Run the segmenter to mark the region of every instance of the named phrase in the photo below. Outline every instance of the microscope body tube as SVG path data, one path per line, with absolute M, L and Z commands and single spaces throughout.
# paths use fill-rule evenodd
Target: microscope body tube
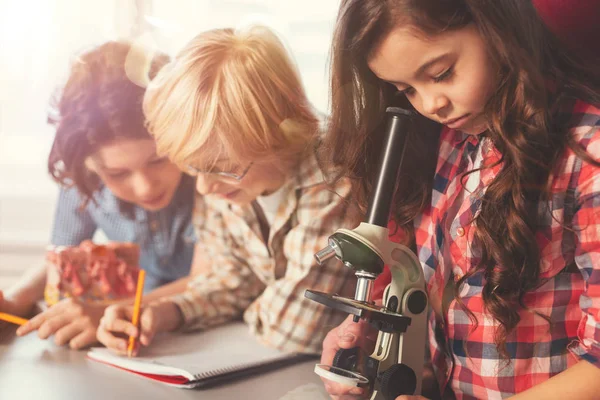
M 389 107 L 386 109 L 387 121 L 385 141 L 380 160 L 373 195 L 368 207 L 366 223 L 384 227 L 388 226 L 389 216 L 399 170 L 403 159 L 408 135 L 406 133 L 414 113 L 408 110 L 396 107 Z

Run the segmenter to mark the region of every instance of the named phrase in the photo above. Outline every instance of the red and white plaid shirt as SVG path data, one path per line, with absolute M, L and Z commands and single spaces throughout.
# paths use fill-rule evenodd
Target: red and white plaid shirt
M 479 274 L 471 277 L 460 287 L 460 295 L 464 303 L 477 319 L 477 328 L 454 299 L 447 305 L 448 311 L 442 318 L 442 298 L 448 279 L 457 279 L 476 266 L 477 249 L 473 249 L 474 224 L 470 222 L 478 211 L 482 194 L 501 169 L 502 164 L 473 174 L 464 189 L 460 182 L 463 175 L 481 165 L 492 165 L 501 157 L 488 138 L 467 135 L 446 128 L 442 133 L 431 206 L 415 223 L 417 252 L 424 269 L 432 310 L 429 329 L 429 340 L 432 362 L 443 392 L 448 385 L 458 399 L 487 398 L 504 398 L 539 384 L 584 359 L 600 367 L 600 169 L 581 160 L 569 148 L 555 166 L 550 202 L 539 205 L 540 219 L 536 237 L 540 247 L 542 284 L 536 290 L 526 294 L 524 300 L 528 309 L 520 312 L 521 320 L 515 330 L 507 339 L 507 349 L 511 359 L 508 366 L 500 356 L 493 341 L 498 324 L 484 308 L 481 294 L 484 282 Z M 569 111 L 576 138 L 594 159 L 600 160 L 600 109 L 577 101 Z M 552 325 L 539 315 L 550 316 Z M 566 228 L 562 224 L 570 219 L 572 223 Z

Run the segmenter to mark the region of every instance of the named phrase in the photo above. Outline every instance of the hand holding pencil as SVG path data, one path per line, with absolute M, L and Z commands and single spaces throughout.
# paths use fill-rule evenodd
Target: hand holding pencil
M 145 347 L 150 345 L 156 333 L 176 330 L 180 323 L 178 307 L 167 298 L 163 298 L 150 303 L 140 308 L 138 322 L 137 326 L 133 324 L 134 320 L 134 306 L 114 305 L 107 308 L 101 322 L 97 332 L 97 339 L 109 349 L 114 352 L 121 355 L 128 355 L 129 344 L 132 336 L 134 339 L 134 345 L 131 352 L 131 356 L 136 356 L 139 348 L 138 343 Z M 127 340 L 124 336 L 128 336 Z
M 116 353 L 121 355 L 136 356 L 139 349 L 139 344 L 147 346 L 151 343 L 152 339 L 159 328 L 156 316 L 156 309 L 152 304 L 142 307 L 142 295 L 144 280 L 144 273 L 140 271 L 136 293 L 133 305 L 126 305 L 118 304 L 107 307 L 102 318 L 97 331 L 97 339 L 108 348 Z

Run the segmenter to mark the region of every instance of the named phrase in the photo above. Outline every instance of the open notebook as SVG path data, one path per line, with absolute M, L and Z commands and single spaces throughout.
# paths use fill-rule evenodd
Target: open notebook
M 203 332 L 188 334 L 168 334 L 157 336 L 150 347 L 142 349 L 139 357 L 131 358 L 116 355 L 105 348 L 92 348 L 87 354 L 88 358 L 173 386 L 187 388 L 205 387 L 226 382 L 253 374 L 265 372 L 305 360 L 314 359 L 313 355 L 285 353 L 264 346 L 253 337 L 244 323 L 237 322 Z

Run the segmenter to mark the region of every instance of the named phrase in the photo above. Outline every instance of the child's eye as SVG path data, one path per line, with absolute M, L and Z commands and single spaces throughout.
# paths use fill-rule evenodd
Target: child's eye
M 125 178 L 128 174 L 128 172 L 118 172 L 120 173 L 115 173 L 107 174 L 108 177 L 114 179 L 121 179 Z
M 151 161 L 150 160 L 150 164 L 155 165 L 161 164 L 167 161 L 167 157 L 163 157 L 161 158 L 155 159 Z
M 409 87 L 399 92 L 407 96 L 410 96 L 415 93 L 414 88 L 410 87 Z
M 453 67 L 451 67 L 449 68 L 441 74 L 433 78 L 434 82 L 438 83 L 447 79 L 452 75 L 453 71 Z
M 243 168 L 240 166 L 238 165 L 232 168 L 231 168 L 229 172 L 235 174 L 241 174 L 239 173 L 243 172 Z

